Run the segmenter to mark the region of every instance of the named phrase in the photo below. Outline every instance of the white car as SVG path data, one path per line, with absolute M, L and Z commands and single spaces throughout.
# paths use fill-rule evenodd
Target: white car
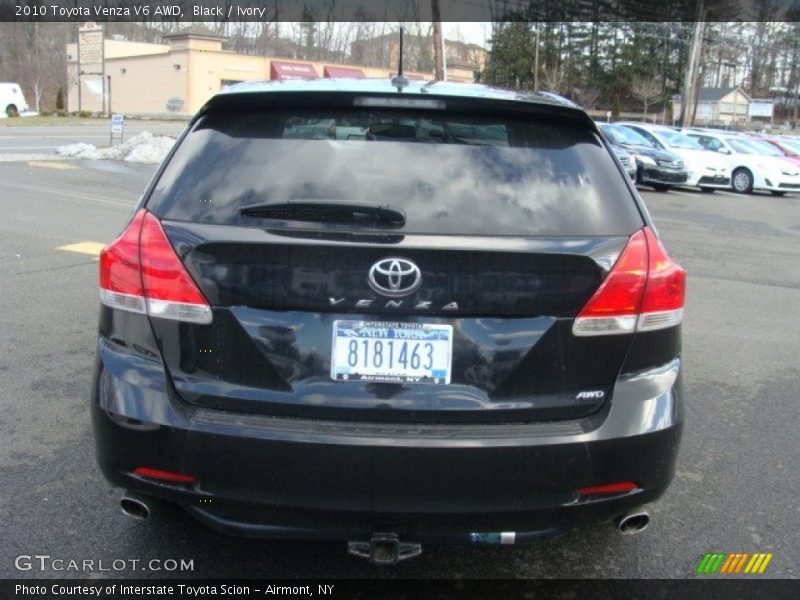
M 732 188 L 738 193 L 749 193 L 755 190 L 769 191 L 774 195 L 781 196 L 790 191 L 800 191 L 800 167 L 783 157 L 779 150 L 765 143 L 738 134 L 706 130 L 686 129 L 686 135 L 697 140 L 703 147 L 729 157 L 732 162 Z
M 683 186 L 698 187 L 705 192 L 712 192 L 716 189 L 731 189 L 732 166 L 729 161 L 724 157 L 709 151 L 692 138 L 676 130 L 666 127 L 640 123 L 617 123 L 635 131 L 644 137 L 652 144 L 657 147 L 676 154 L 682 158 L 688 170 L 688 177 Z

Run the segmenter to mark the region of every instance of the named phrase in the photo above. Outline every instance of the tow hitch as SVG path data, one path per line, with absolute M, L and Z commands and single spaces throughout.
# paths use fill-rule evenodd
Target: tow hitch
M 422 551 L 422 545 L 417 543 L 399 542 L 397 534 L 385 533 L 374 533 L 370 541 L 348 541 L 348 552 L 353 555 L 367 559 L 373 564 L 384 565 L 396 564 L 400 561 L 420 555 Z

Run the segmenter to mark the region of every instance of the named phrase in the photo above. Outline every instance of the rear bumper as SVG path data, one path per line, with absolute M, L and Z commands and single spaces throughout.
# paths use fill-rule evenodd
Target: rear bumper
M 410 539 L 471 540 L 474 533 L 514 531 L 518 540 L 552 537 L 582 523 L 611 519 L 662 495 L 673 476 L 682 424 L 679 361 L 618 382 L 612 399 L 595 415 L 575 421 L 505 425 L 455 425 L 351 423 L 289 419 L 228 413 L 192 407 L 172 395 L 161 364 L 118 350 L 100 341 L 93 391 L 92 410 L 100 468 L 112 484 L 144 494 L 178 503 L 206 523 L 225 532 L 264 537 L 334 539 L 368 538 L 373 532 L 388 531 Z M 153 482 L 131 473 L 138 465 L 194 475 L 198 482 L 190 487 Z M 640 489 L 611 498 L 578 497 L 577 488 L 620 481 L 635 481 Z

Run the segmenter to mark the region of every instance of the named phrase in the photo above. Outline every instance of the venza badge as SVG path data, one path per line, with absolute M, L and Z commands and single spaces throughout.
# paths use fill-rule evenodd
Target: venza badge
M 368 281 L 372 290 L 382 295 L 393 298 L 403 297 L 411 294 L 418 290 L 422 283 L 422 275 L 418 266 L 409 260 L 400 258 L 388 258 L 376 262 L 370 269 L 368 275 Z

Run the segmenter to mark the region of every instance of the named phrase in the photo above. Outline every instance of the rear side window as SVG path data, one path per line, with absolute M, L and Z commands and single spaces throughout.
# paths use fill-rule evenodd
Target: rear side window
M 157 182 L 147 207 L 165 220 L 272 227 L 300 226 L 282 221 L 241 215 L 240 208 L 256 204 L 298 202 L 324 202 L 389 206 L 403 211 L 407 217 L 401 232 L 476 235 L 628 235 L 643 223 L 622 175 L 594 132 L 564 125 L 511 118 L 473 116 L 434 111 L 422 112 L 359 109 L 322 111 L 248 109 L 204 116 L 184 139 Z

